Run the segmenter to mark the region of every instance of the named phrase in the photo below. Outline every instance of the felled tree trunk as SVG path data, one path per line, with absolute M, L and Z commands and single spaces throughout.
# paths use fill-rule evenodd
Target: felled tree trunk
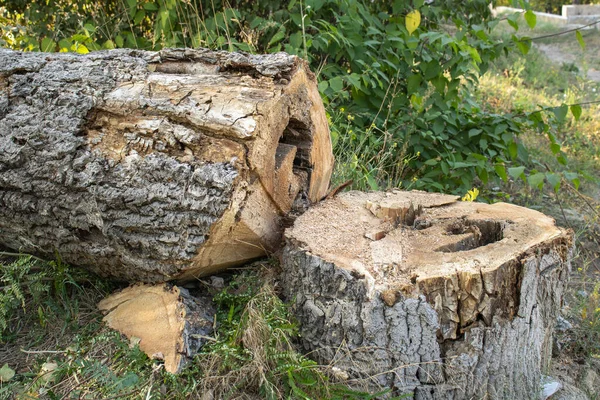
M 279 246 L 282 232 L 281 221 L 296 201 L 313 202 L 321 199 L 328 187 L 333 161 L 326 117 L 314 77 L 303 60 L 282 53 L 260 56 L 203 50 L 165 50 L 157 53 L 128 50 L 97 52 L 83 56 L 72 54 L 21 53 L 0 49 L 0 245 L 52 258 L 57 253 L 69 263 L 88 267 L 99 274 L 131 281 L 187 280 L 257 258 Z
M 392 193 L 371 193 L 349 192 L 315 206 L 297 220 L 292 228 L 286 231 L 286 244 L 282 257 L 284 294 L 292 301 L 300 325 L 303 344 L 322 363 L 330 363 L 346 371 L 356 385 L 389 387 L 397 394 L 410 394 L 417 399 L 537 399 L 541 392 L 541 375 L 550 358 L 553 329 L 561 303 L 571 257 L 572 233 L 556 227 L 553 220 L 538 212 L 505 203 L 488 204 L 457 202 L 456 196 L 396 191 Z

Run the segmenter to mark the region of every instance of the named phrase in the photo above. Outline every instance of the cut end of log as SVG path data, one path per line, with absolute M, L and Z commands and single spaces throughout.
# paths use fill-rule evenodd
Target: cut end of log
M 104 299 L 98 304 L 98 308 L 106 314 L 104 320 L 109 327 L 121 333 L 131 340 L 139 341 L 139 347 L 151 358 L 159 359 L 164 361 L 165 370 L 171 373 L 178 373 L 185 364 L 187 360 L 191 358 L 210 337 L 213 331 L 213 319 L 215 311 L 210 299 L 192 297 L 186 289 L 165 285 L 140 285 L 127 288 Z
M 156 53 L 127 50 L 94 52 L 87 55 L 59 54 L 24 54 L 0 48 L 0 170 L 9 171 L 0 177 L 0 244 L 36 254 L 52 255 L 57 251 L 65 261 L 91 268 L 98 273 L 130 281 L 188 280 L 252 260 L 276 249 L 281 242 L 282 220 L 298 197 L 316 203 L 326 194 L 334 162 L 325 111 L 315 81 L 306 63 L 297 57 L 281 53 L 260 56 L 201 49 L 166 49 Z
M 474 272 L 495 270 L 517 254 L 523 253 L 537 244 L 561 236 L 564 231 L 554 225 L 554 220 L 536 211 L 504 203 L 489 204 L 457 202 L 458 197 L 449 195 L 397 191 L 388 193 L 348 192 L 312 208 L 310 213 L 301 216 L 296 224 L 285 233 L 287 238 L 300 243 L 312 252 L 349 270 L 359 265 L 361 271 L 366 271 L 376 284 L 413 283 L 454 274 L 457 268 Z
M 501 309 L 514 316 L 518 307 L 517 275 L 511 274 L 511 262 L 535 250 L 539 244 L 566 237 L 563 229 L 556 227 L 553 219 L 533 210 L 504 203 L 493 204 L 458 202 L 457 196 L 416 192 L 363 193 L 354 191 L 345 193 L 318 205 L 299 218 L 294 227 L 286 231 L 286 239 L 347 271 L 364 276 L 365 281 L 382 291 L 397 291 L 399 295 L 416 297 L 422 294 L 437 298 L 437 309 L 442 314 L 443 337 L 456 338 L 465 327 L 480 319 L 490 323 L 494 311 Z M 444 296 L 451 284 L 456 292 L 451 300 Z
M 433 398 L 454 398 L 449 388 L 457 387 L 470 397 L 526 398 L 539 389 L 541 365 L 547 362 L 555 318 L 560 307 L 572 250 L 572 232 L 557 227 L 552 219 L 536 211 L 504 203 L 488 204 L 457 201 L 459 197 L 421 192 L 394 191 L 387 193 L 347 192 L 317 205 L 298 218 L 285 234 L 286 244 L 282 257 L 284 294 L 294 301 L 304 345 L 324 363 L 340 363 L 355 378 L 378 377 L 371 381 L 419 397 L 421 393 L 437 394 Z M 492 394 L 504 386 L 514 387 L 506 392 L 516 394 L 496 397 Z M 506 375 L 524 377 L 520 382 L 512 382 Z

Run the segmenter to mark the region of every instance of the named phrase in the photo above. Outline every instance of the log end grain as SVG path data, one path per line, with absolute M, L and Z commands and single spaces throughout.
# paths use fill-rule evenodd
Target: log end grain
M 106 313 L 104 320 L 109 327 L 121 333 L 134 342 L 138 342 L 140 349 L 146 353 L 149 357 L 164 360 L 165 370 L 171 373 L 178 373 L 188 360 L 193 357 L 212 334 L 215 310 L 210 298 L 192 297 L 186 289 L 163 284 L 161 285 L 139 285 L 127 288 L 111 295 L 101 301 L 98 305 L 99 309 Z

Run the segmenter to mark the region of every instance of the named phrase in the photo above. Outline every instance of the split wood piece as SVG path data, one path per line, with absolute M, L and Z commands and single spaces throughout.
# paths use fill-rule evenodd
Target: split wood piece
M 188 360 L 198 353 L 203 344 L 210 339 L 213 332 L 215 310 L 210 297 L 193 297 L 186 289 L 164 284 L 159 285 L 141 285 L 130 287 L 109 296 L 101 301 L 98 305 L 99 309 L 106 313 L 104 320 L 109 327 L 120 332 L 131 340 L 139 340 L 139 346 L 149 357 L 164 360 L 165 370 L 172 373 L 178 373 Z
M 410 394 L 416 399 L 533 399 L 539 397 L 542 373 L 550 359 L 553 329 L 561 304 L 572 253 L 572 232 L 556 227 L 552 219 L 536 211 L 504 203 L 491 205 L 456 201 L 457 196 L 395 191 L 391 193 L 347 192 L 313 207 L 298 219 L 285 235 L 286 244 L 282 256 L 284 294 L 293 303 L 304 347 L 320 361 L 344 369 L 357 385 L 389 387 L 397 394 Z M 390 224 L 388 211 L 378 215 L 374 210 L 385 209 L 391 203 L 398 210 L 421 210 L 410 223 Z M 373 241 L 364 234 L 387 225 L 385 237 Z
M 24 252 L 53 258 L 57 251 L 64 261 L 89 268 L 102 275 L 130 281 L 188 280 L 252 260 L 281 245 L 282 220 L 297 199 L 300 204 L 316 202 L 327 193 L 333 161 L 329 132 L 324 109 L 314 77 L 302 59 L 282 53 L 261 56 L 210 50 L 169 49 L 154 53 L 134 50 L 99 51 L 85 55 L 67 54 L 21 53 L 0 48 L 0 244 Z

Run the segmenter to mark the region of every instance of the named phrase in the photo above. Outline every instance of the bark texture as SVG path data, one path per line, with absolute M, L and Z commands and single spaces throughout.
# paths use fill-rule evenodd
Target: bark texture
M 323 363 L 330 363 L 346 371 L 356 385 L 388 387 L 396 394 L 410 394 L 416 399 L 538 399 L 541 393 L 541 375 L 550 359 L 553 330 L 570 266 L 572 233 L 556 227 L 553 220 L 535 211 L 503 203 L 492 205 L 456 202 L 454 197 L 414 192 L 368 193 L 349 192 L 315 206 L 297 220 L 294 226 L 286 231 L 286 243 L 282 257 L 284 294 L 292 301 L 300 324 L 303 346 Z
M 196 354 L 213 333 L 214 316 L 216 312 L 210 296 L 201 297 L 193 296 L 184 288 L 163 284 L 161 285 L 140 285 L 127 288 L 104 299 L 98 304 L 99 309 L 106 313 L 104 320 L 108 326 L 122 333 L 139 346 L 149 357 L 163 360 L 167 371 L 173 373 L 178 373 L 188 361 Z
M 282 231 L 281 220 L 296 201 L 317 202 L 328 188 L 333 159 L 326 117 L 313 75 L 301 59 L 281 53 L 262 56 L 188 49 L 166 50 L 157 53 L 128 50 L 96 52 L 84 56 L 72 54 L 21 53 L 0 49 L 0 245 L 25 252 L 52 257 L 57 251 L 66 262 L 91 268 L 102 275 L 133 281 L 187 280 L 256 258 L 279 245 Z

